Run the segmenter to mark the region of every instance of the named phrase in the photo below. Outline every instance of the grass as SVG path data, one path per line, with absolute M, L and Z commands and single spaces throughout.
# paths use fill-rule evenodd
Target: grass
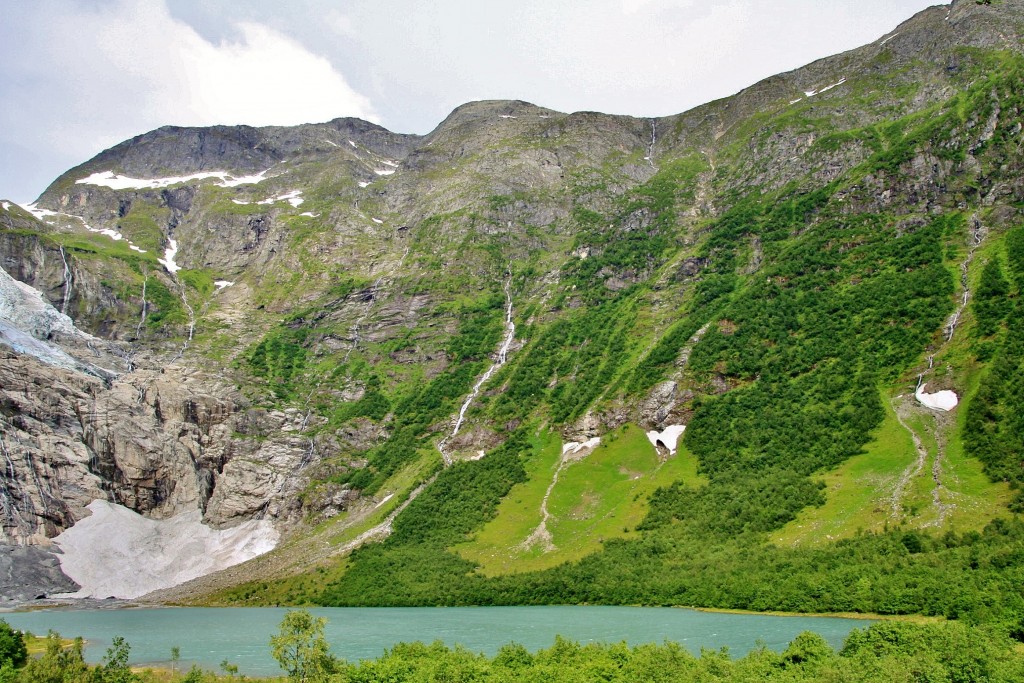
M 938 519 L 932 496 L 933 488 L 932 469 L 938 446 L 934 416 L 930 414 L 914 414 L 905 419 L 907 425 L 919 435 L 928 455 L 920 471 L 907 482 L 898 510 L 893 510 L 892 495 L 903 472 L 914 465 L 917 456 L 910 433 L 899 422 L 889 396 L 882 397 L 886 417 L 862 452 L 819 478 L 826 486 L 826 503 L 820 507 L 804 509 L 797 518 L 771 536 L 771 541 L 782 546 L 819 545 L 838 539 L 851 537 L 862 531 L 881 532 L 888 526 L 902 525 L 917 528 L 933 528 Z M 958 531 L 979 530 L 992 520 L 1005 512 L 1010 493 L 1007 484 L 993 484 L 983 472 L 980 462 L 965 455 L 959 435 L 966 417 L 965 406 L 960 405 L 943 431 L 946 446 L 940 474 L 942 503 L 954 505 L 948 512 L 941 529 Z M 977 376 L 971 378 L 967 399 L 977 390 Z
M 696 471 L 696 459 L 682 447 L 675 456 L 661 462 L 642 429 L 634 425 L 627 425 L 605 436 L 603 444 L 584 460 L 569 464 L 560 471 L 548 501 L 548 524 L 555 550 L 544 549 L 538 543 L 526 550 L 522 545 L 541 521 L 541 504 L 559 465 L 562 443 L 558 433 L 543 431 L 534 440 L 534 456 L 526 464 L 528 480 L 512 489 L 499 506 L 497 517 L 485 526 L 473 540 L 453 548 L 460 556 L 480 564 L 480 573 L 490 576 L 543 569 L 577 559 L 599 550 L 604 540 L 630 537 L 647 512 L 648 498 L 657 488 L 680 479 L 693 486 L 701 482 Z

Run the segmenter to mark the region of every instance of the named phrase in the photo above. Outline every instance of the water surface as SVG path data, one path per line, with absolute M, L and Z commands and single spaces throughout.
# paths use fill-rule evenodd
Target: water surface
M 583 643 L 593 642 L 643 644 L 676 641 L 697 655 L 701 648 L 729 648 L 730 654 L 741 657 L 760 643 L 780 652 L 800 631 L 814 630 L 838 648 L 853 628 L 869 626 L 869 621 L 827 617 L 790 617 L 753 614 L 724 614 L 674 608 L 552 606 L 538 607 L 402 608 L 317 608 L 309 611 L 328 620 L 326 634 L 335 655 L 353 661 L 378 657 L 396 643 L 440 640 L 450 646 L 461 645 L 472 651 L 493 655 L 502 645 L 514 641 L 533 651 L 552 646 L 556 634 Z M 155 608 L 151 609 L 49 610 L 1 614 L 13 627 L 43 634 L 52 629 L 67 637 L 80 635 L 87 639 L 86 659 L 97 663 L 115 636 L 123 636 L 130 645 L 132 663 L 167 664 L 172 646 L 179 646 L 182 669 L 194 664 L 216 670 L 223 660 L 238 666 L 241 673 L 254 676 L 279 675 L 281 670 L 271 656 L 268 642 L 287 610 L 283 608 Z

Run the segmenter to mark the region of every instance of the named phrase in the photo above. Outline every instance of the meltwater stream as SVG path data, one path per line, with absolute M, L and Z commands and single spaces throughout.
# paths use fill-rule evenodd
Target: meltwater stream
M 581 643 L 595 642 L 640 644 L 676 641 L 697 655 L 702 647 L 717 649 L 727 646 L 732 656 L 742 656 L 761 643 L 780 652 L 800 631 L 816 631 L 838 648 L 852 629 L 870 626 L 870 621 L 828 617 L 792 617 L 750 614 L 727 614 L 672 608 L 552 606 L 542 607 L 391 608 L 317 608 L 310 611 L 327 619 L 326 635 L 334 654 L 350 661 L 377 658 L 396 643 L 442 641 L 450 647 L 459 644 L 472 651 L 493 656 L 503 644 L 516 641 L 532 651 L 553 646 L 556 634 Z M 283 608 L 151 608 L 96 610 L 51 610 L 2 614 L 13 627 L 42 635 L 51 629 L 66 637 L 79 635 L 87 639 L 86 659 L 98 663 L 114 636 L 123 636 L 130 645 L 132 664 L 169 665 L 171 647 L 180 647 L 179 671 L 194 664 L 215 671 L 223 660 L 238 666 L 241 673 L 252 676 L 280 675 L 280 670 L 270 654 L 269 641 L 287 610 Z

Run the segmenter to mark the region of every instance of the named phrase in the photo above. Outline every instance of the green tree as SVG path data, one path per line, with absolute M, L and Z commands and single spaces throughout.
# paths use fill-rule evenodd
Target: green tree
M 989 336 L 995 333 L 1009 312 L 1012 303 L 1009 298 L 1010 286 L 1004 275 L 1000 262 L 998 258 L 992 258 L 985 266 L 981 274 L 974 301 L 974 311 L 978 326 L 978 333 L 983 336 Z
M 129 665 L 129 659 L 130 647 L 123 637 L 115 636 L 103 659 L 102 663 L 93 669 L 92 676 L 93 683 L 135 683 L 140 679 L 133 673 Z
M 89 669 L 83 659 L 83 642 L 81 638 L 76 638 L 72 646 L 65 648 L 59 633 L 51 631 L 47 636 L 45 652 L 40 656 L 29 659 L 20 673 L 19 680 L 25 683 L 86 683 L 91 680 Z
M 0 664 L 7 662 L 16 668 L 24 666 L 27 660 L 27 649 L 23 636 L 20 631 L 15 630 L 4 620 L 0 620 Z
M 277 660 L 290 679 L 301 683 L 322 681 L 335 670 L 337 662 L 329 651 L 329 646 L 324 636 L 325 618 L 314 616 L 306 609 L 288 611 L 281 623 L 277 634 L 271 637 L 270 642 L 273 657 Z

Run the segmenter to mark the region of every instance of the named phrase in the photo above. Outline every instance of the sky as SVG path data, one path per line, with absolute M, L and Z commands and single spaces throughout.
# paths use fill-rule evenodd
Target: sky
M 428 133 L 457 105 L 480 99 L 518 99 L 565 112 L 587 110 L 639 116 L 671 115 L 736 92 L 766 77 L 876 40 L 936 0 L 288 0 L 0 0 L 0 198 L 29 203 L 59 174 L 121 141 L 164 125 L 290 125 L 355 115 L 400 133 Z

